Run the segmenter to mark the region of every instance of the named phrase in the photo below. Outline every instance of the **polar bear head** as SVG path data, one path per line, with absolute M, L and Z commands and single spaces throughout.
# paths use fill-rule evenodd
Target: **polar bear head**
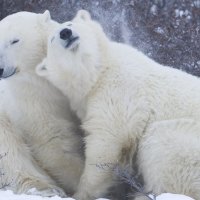
M 103 63 L 106 62 L 107 51 L 110 43 L 104 32 L 102 28 L 96 21 L 92 20 L 90 14 L 86 11 L 82 10 L 77 13 L 75 18 L 71 21 L 63 24 L 54 32 L 50 35 L 48 43 L 47 58 L 44 59 L 42 63 L 37 66 L 36 71 L 40 76 L 44 76 L 57 87 L 66 95 L 70 98 L 75 98 L 71 101 L 73 102 L 87 94 L 91 88 L 97 80 L 100 73 L 102 69 Z M 79 97 L 75 96 L 79 94 Z
M 46 56 L 46 50 L 48 34 L 54 28 L 57 26 L 57 23 L 51 19 L 49 11 L 46 11 L 42 14 L 37 14 L 29 12 L 21 12 L 10 15 L 2 20 L 0 22 L 0 74 L 1 78 L 5 78 L 11 75 L 15 72 L 16 68 L 20 71 L 26 70 L 27 71 L 34 70 L 36 65 Z

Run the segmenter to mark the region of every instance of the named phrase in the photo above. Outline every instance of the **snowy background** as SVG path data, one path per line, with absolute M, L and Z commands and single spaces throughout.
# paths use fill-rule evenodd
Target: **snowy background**
M 89 10 L 94 18 L 101 22 L 105 30 L 111 38 L 120 41 L 131 44 L 139 49 L 152 58 L 160 63 L 178 68 L 186 71 L 198 76 L 200 76 L 200 0 L 0 0 L 0 19 L 12 13 L 23 10 L 38 12 L 42 12 L 46 9 L 49 9 L 53 18 L 61 22 L 72 19 L 78 9 L 85 9 Z
M 52 18 L 60 22 L 71 20 L 79 9 L 86 9 L 90 12 L 94 19 L 98 20 L 103 26 L 107 34 L 114 40 L 130 44 L 142 51 L 147 55 L 160 63 L 181 69 L 195 75 L 200 76 L 200 0 L 0 0 L 0 19 L 10 14 L 23 10 L 37 12 L 42 12 L 47 9 L 51 11 Z M 9 192 L 0 193 L 0 200 L 22 200 L 28 198 L 25 196 L 14 196 Z M 179 200 L 184 198 L 164 196 L 164 198 L 159 198 L 163 200 L 173 199 Z M 32 197 L 33 200 L 40 200 L 40 198 Z M 56 200 L 60 198 L 55 198 Z
M 7 192 L 1 191 L 0 192 L 0 199 L 3 200 L 74 200 L 70 198 L 60 198 L 56 196 L 57 197 L 48 198 L 36 196 L 19 195 L 15 195 L 10 191 L 5 191 Z M 185 196 L 183 195 L 179 195 L 166 193 L 161 195 L 160 195 L 155 199 L 158 200 L 195 200 Z M 100 198 L 102 199 L 96 199 L 99 200 L 107 200 L 109 199 L 104 199 Z

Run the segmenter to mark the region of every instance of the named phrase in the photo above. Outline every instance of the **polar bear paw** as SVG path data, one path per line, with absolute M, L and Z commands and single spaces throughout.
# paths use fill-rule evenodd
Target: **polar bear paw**
M 64 191 L 60 188 L 56 187 L 52 187 L 52 188 L 45 189 L 43 190 L 39 190 L 35 188 L 32 188 L 27 191 L 26 194 L 31 195 L 35 195 L 45 197 L 49 197 L 58 196 L 63 198 L 67 197 L 67 196 Z

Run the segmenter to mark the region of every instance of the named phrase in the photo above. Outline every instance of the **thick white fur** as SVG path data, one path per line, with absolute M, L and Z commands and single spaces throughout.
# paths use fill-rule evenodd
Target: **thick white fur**
M 156 194 L 167 192 L 185 194 L 195 199 L 200 200 L 200 126 L 199 122 L 200 116 L 200 82 L 198 78 L 175 69 L 163 66 L 150 59 L 140 52 L 133 48 L 123 44 L 112 42 L 107 38 L 99 25 L 88 17 L 83 17 L 84 13 L 79 12 L 76 18 L 71 22 L 63 24 L 59 29 L 50 36 L 49 41 L 47 58 L 37 68 L 37 73 L 45 77 L 69 97 L 72 109 L 76 111 L 81 119 L 83 128 L 85 132 L 86 152 L 86 162 L 84 171 L 75 198 L 83 200 L 91 200 L 102 195 L 112 184 L 112 173 L 105 170 L 100 170 L 95 164 L 113 163 L 124 164 L 132 163 L 132 159 L 136 154 L 139 171 L 143 176 L 146 192 L 152 191 Z M 70 48 L 65 48 L 59 36 L 60 31 L 64 28 L 71 29 L 74 35 L 79 35 L 80 39 Z
M 37 14 L 25 12 L 20 12 L 7 17 L 0 22 L 0 67 L 6 71 L 9 67 L 17 67 L 18 73 L 8 78 L 0 80 L 0 92 L 1 96 L 0 107 L 0 154 L 8 154 L 0 161 L 0 168 L 5 175 L 1 176 L 2 183 L 9 183 L 8 187 L 18 193 L 39 194 L 43 196 L 51 196 L 56 195 L 65 196 L 64 191 L 57 186 L 61 186 L 67 193 L 73 193 L 76 189 L 83 167 L 83 159 L 81 153 L 81 138 L 77 133 L 72 122 L 73 118 L 66 97 L 52 85 L 42 78 L 37 76 L 35 72 L 35 66 L 45 57 L 46 53 L 47 39 L 50 32 L 59 25 L 52 20 L 48 11 L 43 14 Z M 20 41 L 12 45 L 11 42 L 16 39 Z

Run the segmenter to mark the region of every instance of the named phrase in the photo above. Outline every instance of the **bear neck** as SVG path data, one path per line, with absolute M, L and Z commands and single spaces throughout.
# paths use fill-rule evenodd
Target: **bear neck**
M 70 88 L 75 88 L 72 93 L 68 91 L 67 90 L 67 94 L 73 94 L 68 96 L 69 100 L 70 100 L 71 108 L 76 112 L 78 117 L 82 120 L 85 118 L 86 114 L 88 99 L 96 92 L 97 92 L 105 77 L 109 70 L 112 69 L 115 64 L 113 64 L 114 59 L 112 59 L 109 52 L 110 46 L 106 45 L 107 46 L 100 49 L 105 49 L 105 50 L 101 52 L 101 56 L 99 59 L 99 61 L 89 67 L 94 70 L 90 72 L 90 74 L 87 73 L 86 75 L 80 75 L 82 76 L 74 79 L 79 81 L 74 82 L 72 79 L 73 85 L 70 86 Z M 88 65 L 85 65 L 84 68 L 88 67 Z
M 77 113 L 77 115 L 81 120 L 85 118 L 84 117 L 86 113 L 86 108 L 87 104 L 88 96 L 98 82 L 99 77 L 101 73 L 101 71 L 100 71 L 94 67 L 93 66 L 93 70 L 88 73 L 86 70 L 84 75 L 72 75 L 73 79 L 72 81 L 68 81 L 65 85 L 66 86 L 67 85 L 66 95 L 67 95 L 70 101 L 71 108 Z

